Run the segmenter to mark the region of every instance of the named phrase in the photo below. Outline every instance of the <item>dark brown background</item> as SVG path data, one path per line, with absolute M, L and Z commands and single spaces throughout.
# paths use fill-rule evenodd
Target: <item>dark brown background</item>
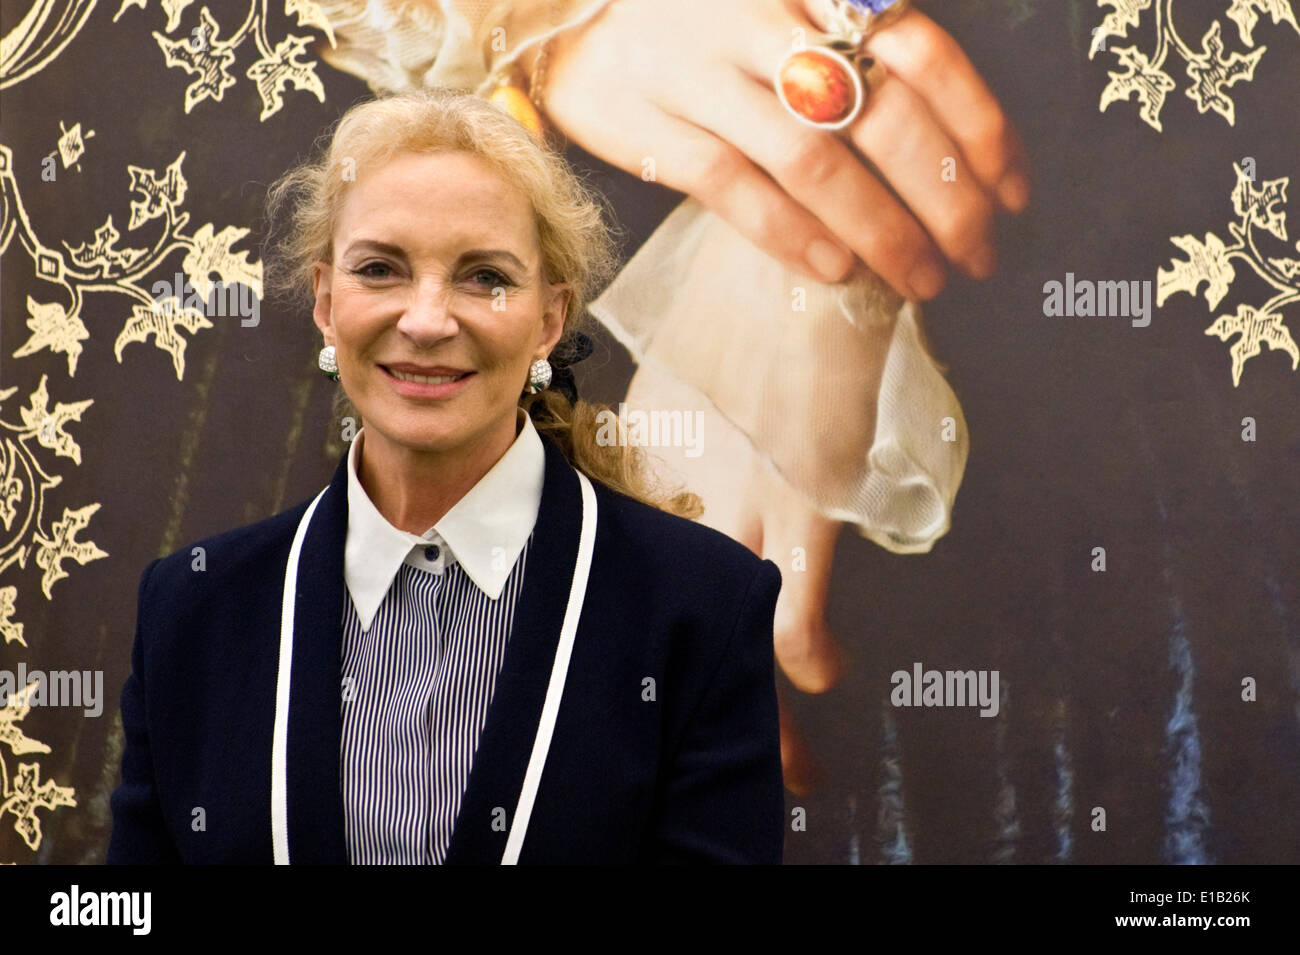
M 1161 135 L 1138 120 L 1135 104 L 1096 107 L 1114 57 L 1086 58 L 1091 31 L 1103 14 L 1085 0 L 930 3 L 928 10 L 961 40 L 1027 137 L 1037 179 L 1034 208 L 1003 230 L 1001 272 L 986 284 L 957 281 L 927 311 L 927 330 L 971 425 L 971 455 L 949 533 L 927 556 L 893 556 L 848 531 L 840 537 L 829 623 L 854 656 L 847 680 L 819 698 L 783 689 L 827 776 L 818 794 L 788 801 L 809 811 L 808 830 L 787 836 L 788 862 L 1298 862 L 1300 855 L 1300 631 L 1296 577 L 1300 409 L 1289 358 L 1265 350 L 1233 388 L 1227 345 L 1203 333 L 1213 317 L 1202 298 L 1175 295 L 1144 329 L 1122 320 L 1044 318 L 1042 284 L 1055 278 L 1151 279 L 1177 255 L 1169 236 L 1228 232 L 1233 161 L 1255 156 L 1260 179 L 1300 176 L 1294 93 L 1300 86 L 1300 35 L 1262 19 L 1255 40 L 1269 47 L 1252 82 L 1232 86 L 1237 125 L 1195 110 L 1178 60 Z M 11 425 L 44 374 L 54 402 L 95 399 L 73 433 L 83 465 L 45 454 L 64 482 L 48 494 L 47 523 L 68 508 L 103 502 L 85 533 L 111 556 L 69 569 L 46 602 L 35 566 L 8 569 L 0 585 L 15 585 L 28 647 L 0 646 L 0 667 L 104 669 L 105 715 L 37 708 L 19 725 L 53 751 L 40 757 L 41 778 L 76 787 L 77 807 L 39 812 L 44 840 L 32 853 L 0 815 L 0 861 L 94 863 L 104 859 L 121 742 L 116 699 L 127 673 L 139 574 L 148 561 L 200 537 L 260 519 L 315 494 L 344 450 L 331 419 L 331 386 L 314 369 L 317 339 L 308 314 L 265 304 L 256 329 L 229 318 L 190 338 L 183 381 L 153 343 L 129 345 L 119 365 L 111 345 L 130 309 L 125 296 L 91 293 L 81 314 L 91 334 L 72 380 L 62 355 L 12 356 L 27 336 L 25 297 L 52 298 L 15 242 L 3 258 L 0 387 L 19 389 L 0 409 L 0 421 Z M 19 189 L 38 234 L 53 247 L 85 241 L 110 211 L 128 246 L 128 163 L 163 170 L 184 148 L 190 222 L 254 227 L 242 248 L 257 249 L 266 184 L 305 153 L 315 136 L 366 90 L 358 80 L 318 65 L 327 100 L 289 89 L 284 109 L 262 123 L 244 49 L 223 99 L 182 112 L 186 74 L 166 67 L 150 32 L 164 26 L 159 9 L 117 11 L 116 1 L 98 5 L 81 35 L 45 70 L 3 92 L 3 142 L 13 149 Z M 889 674 L 919 661 L 934 668 L 998 668 L 1007 694 L 999 719 L 979 719 L 973 710 L 888 709 Z M 573 153 L 613 198 L 634 249 L 681 197 Z M 578 375 L 584 394 L 616 402 L 633 370 L 623 350 L 605 336 Z M 61 121 L 95 130 L 80 167 L 43 184 L 38 161 L 55 147 Z M 1243 49 L 1221 3 L 1177 0 L 1180 32 L 1195 41 L 1218 14 L 1230 49 Z M 1215 315 L 1266 298 L 1262 285 L 1243 273 Z M 272 9 L 271 38 L 303 32 Z M 1128 42 L 1154 47 L 1149 13 Z M 1107 548 L 1108 573 L 1089 571 L 1092 547 Z M 1093 806 L 1107 809 L 1107 832 L 1088 828 Z M 1258 702 L 1240 701 L 1245 676 L 1258 680 Z M 1258 441 L 1240 440 L 1242 417 L 1258 421 Z M 185 33 L 198 20 L 197 4 L 183 15 Z M 0 748 L 10 772 L 21 759 Z

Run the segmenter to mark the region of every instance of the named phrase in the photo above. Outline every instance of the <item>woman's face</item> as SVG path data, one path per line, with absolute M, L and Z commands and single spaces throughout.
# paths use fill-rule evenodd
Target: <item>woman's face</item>
M 525 195 L 476 156 L 456 152 L 433 154 L 400 153 L 379 167 L 358 170 L 357 179 L 346 191 L 333 234 L 333 262 L 316 265 L 314 319 L 329 344 L 335 345 L 341 383 L 370 433 L 410 449 L 443 453 L 471 448 L 504 432 L 513 440 L 518 402 L 532 361 L 549 353 L 561 335 L 568 288 L 544 281 L 539 241 L 531 207 Z

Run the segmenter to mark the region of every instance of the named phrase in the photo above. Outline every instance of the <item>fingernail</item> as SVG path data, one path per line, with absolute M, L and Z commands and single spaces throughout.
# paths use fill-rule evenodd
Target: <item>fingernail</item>
M 806 257 L 810 267 L 828 282 L 839 282 L 852 265 L 853 261 L 852 253 L 826 240 L 819 239 L 812 242 L 807 249 Z
M 946 278 L 944 269 L 932 261 L 928 260 L 923 260 L 911 270 L 907 281 L 913 292 L 913 298 L 928 299 L 935 297 L 943 289 Z
M 1003 204 L 1013 211 L 1021 211 L 1029 202 L 1029 184 L 1025 175 L 1017 169 L 1012 169 L 1005 174 L 998 186 L 998 195 Z

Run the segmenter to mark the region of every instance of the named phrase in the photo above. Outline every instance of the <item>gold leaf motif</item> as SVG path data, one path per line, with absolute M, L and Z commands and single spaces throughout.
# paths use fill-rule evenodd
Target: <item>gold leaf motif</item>
M 325 32 L 332 48 L 337 46 L 332 24 L 315 0 L 286 0 L 285 7 L 286 16 L 297 15 L 297 25 L 315 27 Z
M 21 646 L 27 646 L 23 636 L 24 625 L 12 618 L 16 610 L 17 588 L 13 586 L 0 587 L 0 636 L 4 637 L 4 644 L 15 643 Z
M 47 599 L 52 599 L 51 589 L 55 582 L 68 576 L 61 566 L 64 560 L 74 560 L 80 565 L 109 556 L 92 542 L 75 540 L 76 535 L 87 527 L 91 518 L 101 505 L 96 502 L 75 510 L 64 507 L 62 519 L 51 524 L 51 537 L 38 533 L 34 535 L 34 541 L 37 545 L 36 564 L 45 571 L 42 580 L 42 589 Z
M 128 164 L 132 191 L 139 193 L 142 197 L 131 201 L 128 228 L 134 230 L 147 221 L 165 215 L 170 216 L 176 206 L 183 203 L 188 184 L 180 169 L 186 154 L 183 150 L 175 161 L 167 167 L 165 174 L 160 178 L 153 170 Z
M 36 753 L 50 753 L 50 747 L 26 736 L 17 724 L 29 714 L 31 706 L 29 698 L 38 685 L 34 680 L 19 691 L 11 695 L 0 707 L 0 743 L 8 747 L 13 754 L 18 756 Z
M 1151 0 L 1098 0 L 1098 7 L 1109 5 L 1115 9 L 1105 16 L 1100 27 L 1094 31 L 1092 45 L 1089 52 L 1089 59 L 1093 58 L 1096 52 L 1104 48 L 1107 38 L 1111 36 L 1127 38 L 1127 28 L 1139 26 L 1141 11 L 1149 9 Z
M 1264 234 L 1251 232 L 1255 225 L 1280 240 L 1287 241 L 1284 210 L 1278 207 L 1285 202 L 1289 178 L 1265 181 L 1262 188 L 1256 188 L 1241 164 L 1234 163 L 1236 180 L 1232 193 L 1232 205 L 1239 220 L 1228 225 L 1234 244 L 1227 244 L 1213 233 L 1208 233 L 1203 244 L 1190 235 L 1171 237 L 1171 241 L 1189 257 L 1184 261 L 1174 260 L 1172 269 L 1159 269 L 1157 305 L 1162 307 L 1167 297 L 1182 291 L 1194 296 L 1202 281 L 1209 282 L 1205 296 L 1211 310 L 1217 307 L 1244 266 L 1273 290 L 1272 297 L 1261 305 L 1239 304 L 1235 314 L 1219 315 L 1205 332 L 1225 342 L 1238 335 L 1238 339 L 1231 347 L 1233 387 L 1239 386 L 1246 360 L 1261 354 L 1263 344 L 1292 356 L 1292 370 L 1300 366 L 1300 351 L 1286 324 L 1281 310 L 1300 301 L 1300 260 L 1289 257 L 1265 257 L 1258 245 Z
M 1225 315 L 1218 317 L 1204 334 L 1216 336 L 1226 343 L 1234 335 L 1241 336 L 1230 348 L 1234 386 L 1239 385 L 1244 363 L 1250 358 L 1262 353 L 1262 345 L 1267 344 L 1271 350 L 1280 350 L 1291 356 L 1293 370 L 1300 366 L 1300 349 L 1286 326 L 1282 324 L 1282 315 L 1275 313 L 1261 314 L 1251 305 L 1241 304 L 1235 316 Z
M 1210 308 L 1217 307 L 1227 293 L 1235 277 L 1235 272 L 1228 258 L 1226 245 L 1213 233 L 1208 233 L 1203 244 L 1190 235 L 1172 237 L 1170 241 L 1189 256 L 1186 261 L 1173 260 L 1171 269 L 1158 269 L 1157 306 L 1162 306 L 1167 297 L 1180 291 L 1195 295 L 1201 282 L 1209 282 L 1204 295 Z
M 114 353 L 120 364 L 125 346 L 131 343 L 144 342 L 152 335 L 157 347 L 171 355 L 175 372 L 178 380 L 183 380 L 186 341 L 180 334 L 180 329 L 193 334 L 202 329 L 212 327 L 212 323 L 198 310 L 188 306 L 183 307 L 175 296 L 153 302 L 152 306 L 133 305 L 133 316 L 126 321 L 114 344 Z
M 233 253 L 230 248 L 250 233 L 248 228 L 229 226 L 214 234 L 214 224 L 206 223 L 196 230 L 192 238 L 193 245 L 183 261 L 183 269 L 190 283 L 205 300 L 213 287 L 208 275 L 216 273 L 224 285 L 241 283 L 251 288 L 261 298 L 263 267 L 261 263 L 250 263 L 247 252 Z
M 1233 210 L 1244 222 L 1260 226 L 1283 241 L 1287 241 L 1286 216 L 1285 210 L 1276 208 L 1277 204 L 1286 202 L 1286 191 L 1290 178 L 1283 178 L 1265 181 L 1262 189 L 1257 189 L 1241 167 L 1235 166 L 1237 181 L 1232 194 Z
M 33 852 L 39 847 L 42 838 L 39 819 L 35 815 L 37 809 L 51 810 L 60 807 L 76 807 L 75 788 L 56 785 L 52 780 L 39 783 L 40 768 L 38 763 L 20 763 L 17 772 L 10 777 L 5 760 L 0 766 L 0 779 L 4 779 L 5 785 L 0 795 L 0 818 L 7 813 L 15 817 L 14 828 Z M 19 756 L 35 753 L 49 754 L 50 747 L 25 735 L 17 725 L 31 711 L 30 697 L 39 684 L 34 680 L 12 696 L 0 708 L 0 744 L 6 745 L 13 754 Z
M 1102 91 L 1099 109 L 1104 112 L 1112 101 L 1129 99 L 1135 90 L 1141 102 L 1140 118 L 1158 131 L 1163 131 L 1160 116 L 1168 91 L 1176 87 L 1165 66 L 1170 54 L 1182 57 L 1193 85 L 1185 91 L 1203 114 L 1212 109 L 1235 126 L 1235 104 L 1225 89 L 1239 82 L 1250 82 L 1266 48 L 1261 46 L 1245 54 L 1233 53 L 1226 56 L 1220 20 L 1214 19 L 1202 39 L 1202 51 L 1197 54 L 1179 34 L 1173 21 L 1175 8 L 1173 0 L 1161 0 L 1154 7 L 1156 45 L 1149 58 L 1132 47 L 1112 49 L 1127 73 L 1110 73 L 1111 81 Z M 1274 25 L 1287 22 L 1300 34 L 1291 0 L 1232 0 L 1226 16 L 1235 21 L 1244 44 L 1254 47 L 1253 31 L 1261 11 L 1271 15 Z M 1111 6 L 1113 10 L 1094 31 L 1089 58 L 1105 48 L 1108 36 L 1126 36 L 1130 27 L 1140 26 L 1143 13 L 1154 6 L 1144 0 L 1098 0 L 1098 7 Z
M 325 99 L 324 87 L 315 71 L 315 62 L 297 63 L 297 58 L 305 53 L 307 44 L 311 42 L 311 38 L 290 35 L 277 44 L 271 54 L 255 62 L 247 71 L 247 77 L 255 81 L 263 104 L 259 120 L 264 121 L 283 107 L 283 91 L 286 83 L 292 83 L 296 89 L 312 92 L 322 104 Z
M 196 34 L 173 40 L 154 30 L 152 34 L 165 56 L 165 64 L 170 67 L 179 67 L 198 77 L 186 88 L 184 111 L 188 115 L 194 106 L 205 99 L 221 100 L 226 89 L 237 81 L 226 70 L 236 59 L 230 44 L 217 39 L 219 26 L 205 6 L 201 12 L 201 25 Z
M 165 30 L 169 33 L 176 29 L 179 24 L 182 13 L 186 7 L 190 6 L 193 0 L 162 0 L 161 5 L 168 18 Z
M 1211 24 L 1202 41 L 1202 54 L 1191 54 L 1187 64 L 1187 75 L 1196 82 L 1185 93 L 1196 102 L 1199 112 L 1203 114 L 1212 108 L 1223 116 L 1231 125 L 1235 125 L 1235 104 L 1223 91 L 1238 82 L 1252 80 L 1255 69 L 1267 48 L 1262 46 L 1245 55 L 1233 53 L 1226 58 L 1218 20 Z
M 76 805 L 73 788 L 56 785 L 51 779 L 39 784 L 40 766 L 36 763 L 20 763 L 13 785 L 13 790 L 0 805 L 0 816 L 11 812 L 16 818 L 14 828 L 30 849 L 35 850 L 40 844 L 42 838 L 39 819 L 34 815 L 37 809 L 49 810 L 61 806 L 72 807 Z
M 1104 112 L 1111 103 L 1130 99 L 1135 94 L 1141 103 L 1140 116 L 1158 131 L 1162 130 L 1160 115 L 1167 93 L 1176 88 L 1174 81 L 1165 73 L 1153 65 L 1147 56 L 1135 47 L 1125 47 L 1112 50 L 1119 56 L 1119 65 L 1125 68 L 1126 72 L 1108 72 L 1111 80 L 1101 94 L 1100 110 Z
M 56 402 L 53 412 L 48 409 L 49 396 L 46 387 L 46 377 L 43 376 L 38 387 L 30 396 L 30 406 L 19 411 L 25 426 L 34 431 L 40 444 L 52 450 L 58 455 L 72 459 L 79 466 L 81 462 L 80 448 L 76 441 L 63 430 L 69 421 L 80 421 L 82 413 L 93 403 L 93 399 L 70 403 Z
M 47 347 L 52 353 L 63 353 L 67 355 L 69 377 L 75 376 L 77 361 L 82 351 L 81 342 L 89 339 L 89 332 L 77 314 L 69 315 L 60 303 L 41 304 L 28 295 L 27 306 L 29 317 L 26 323 L 32 335 L 13 353 L 13 357 L 25 357 Z
M 18 517 L 18 507 L 24 500 L 25 474 L 20 476 L 15 445 L 7 438 L 0 442 L 0 522 L 7 531 L 13 529 L 15 519 Z M 15 387 L 0 392 L 1 403 L 17 391 Z M 0 563 L 0 571 L 6 565 Z
M 247 39 L 252 38 L 261 56 L 245 74 L 258 85 L 263 104 L 260 120 L 264 121 L 282 108 L 284 84 L 292 82 L 296 89 L 310 91 L 324 102 L 324 89 L 315 73 L 315 62 L 297 62 L 313 38 L 288 37 L 272 48 L 267 28 L 269 0 L 251 0 L 244 22 L 226 39 L 218 38 L 219 26 L 207 6 L 201 7 L 199 27 L 174 39 L 156 31 L 151 34 L 163 52 L 166 66 L 182 68 L 197 78 L 186 88 L 184 109 L 187 114 L 204 99 L 222 101 L 225 91 L 237 81 L 228 70 L 236 62 L 236 51 Z M 333 47 L 337 45 L 332 23 L 317 0 L 284 0 L 285 17 L 297 17 L 297 25 L 320 29 Z M 180 26 L 183 12 L 194 0 L 162 0 L 162 7 L 167 16 L 165 31 L 169 35 Z M 125 0 L 114 21 L 131 5 L 145 6 L 145 0 Z
M 1231 6 L 1226 15 L 1236 23 L 1243 43 L 1249 46 L 1254 46 L 1253 30 L 1258 20 L 1257 10 L 1269 14 L 1275 26 L 1286 21 L 1300 34 L 1300 28 L 1291 5 L 1291 0 L 1232 0 Z
M 75 248 L 65 241 L 63 243 L 73 261 L 83 267 L 97 270 L 100 277 L 109 277 L 116 271 L 127 271 L 146 254 L 147 250 L 130 248 L 120 249 L 113 248 L 121 235 L 113 225 L 112 216 L 109 214 L 104 225 L 95 231 L 93 243 L 81 243 Z

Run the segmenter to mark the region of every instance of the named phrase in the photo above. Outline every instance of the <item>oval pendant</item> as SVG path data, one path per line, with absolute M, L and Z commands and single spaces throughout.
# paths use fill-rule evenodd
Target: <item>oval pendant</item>
M 861 73 L 847 57 L 827 47 L 816 47 L 796 51 L 786 56 L 778 66 L 774 85 L 781 103 L 800 121 L 820 129 L 840 129 L 852 122 L 860 110 L 863 98 L 863 85 Z

